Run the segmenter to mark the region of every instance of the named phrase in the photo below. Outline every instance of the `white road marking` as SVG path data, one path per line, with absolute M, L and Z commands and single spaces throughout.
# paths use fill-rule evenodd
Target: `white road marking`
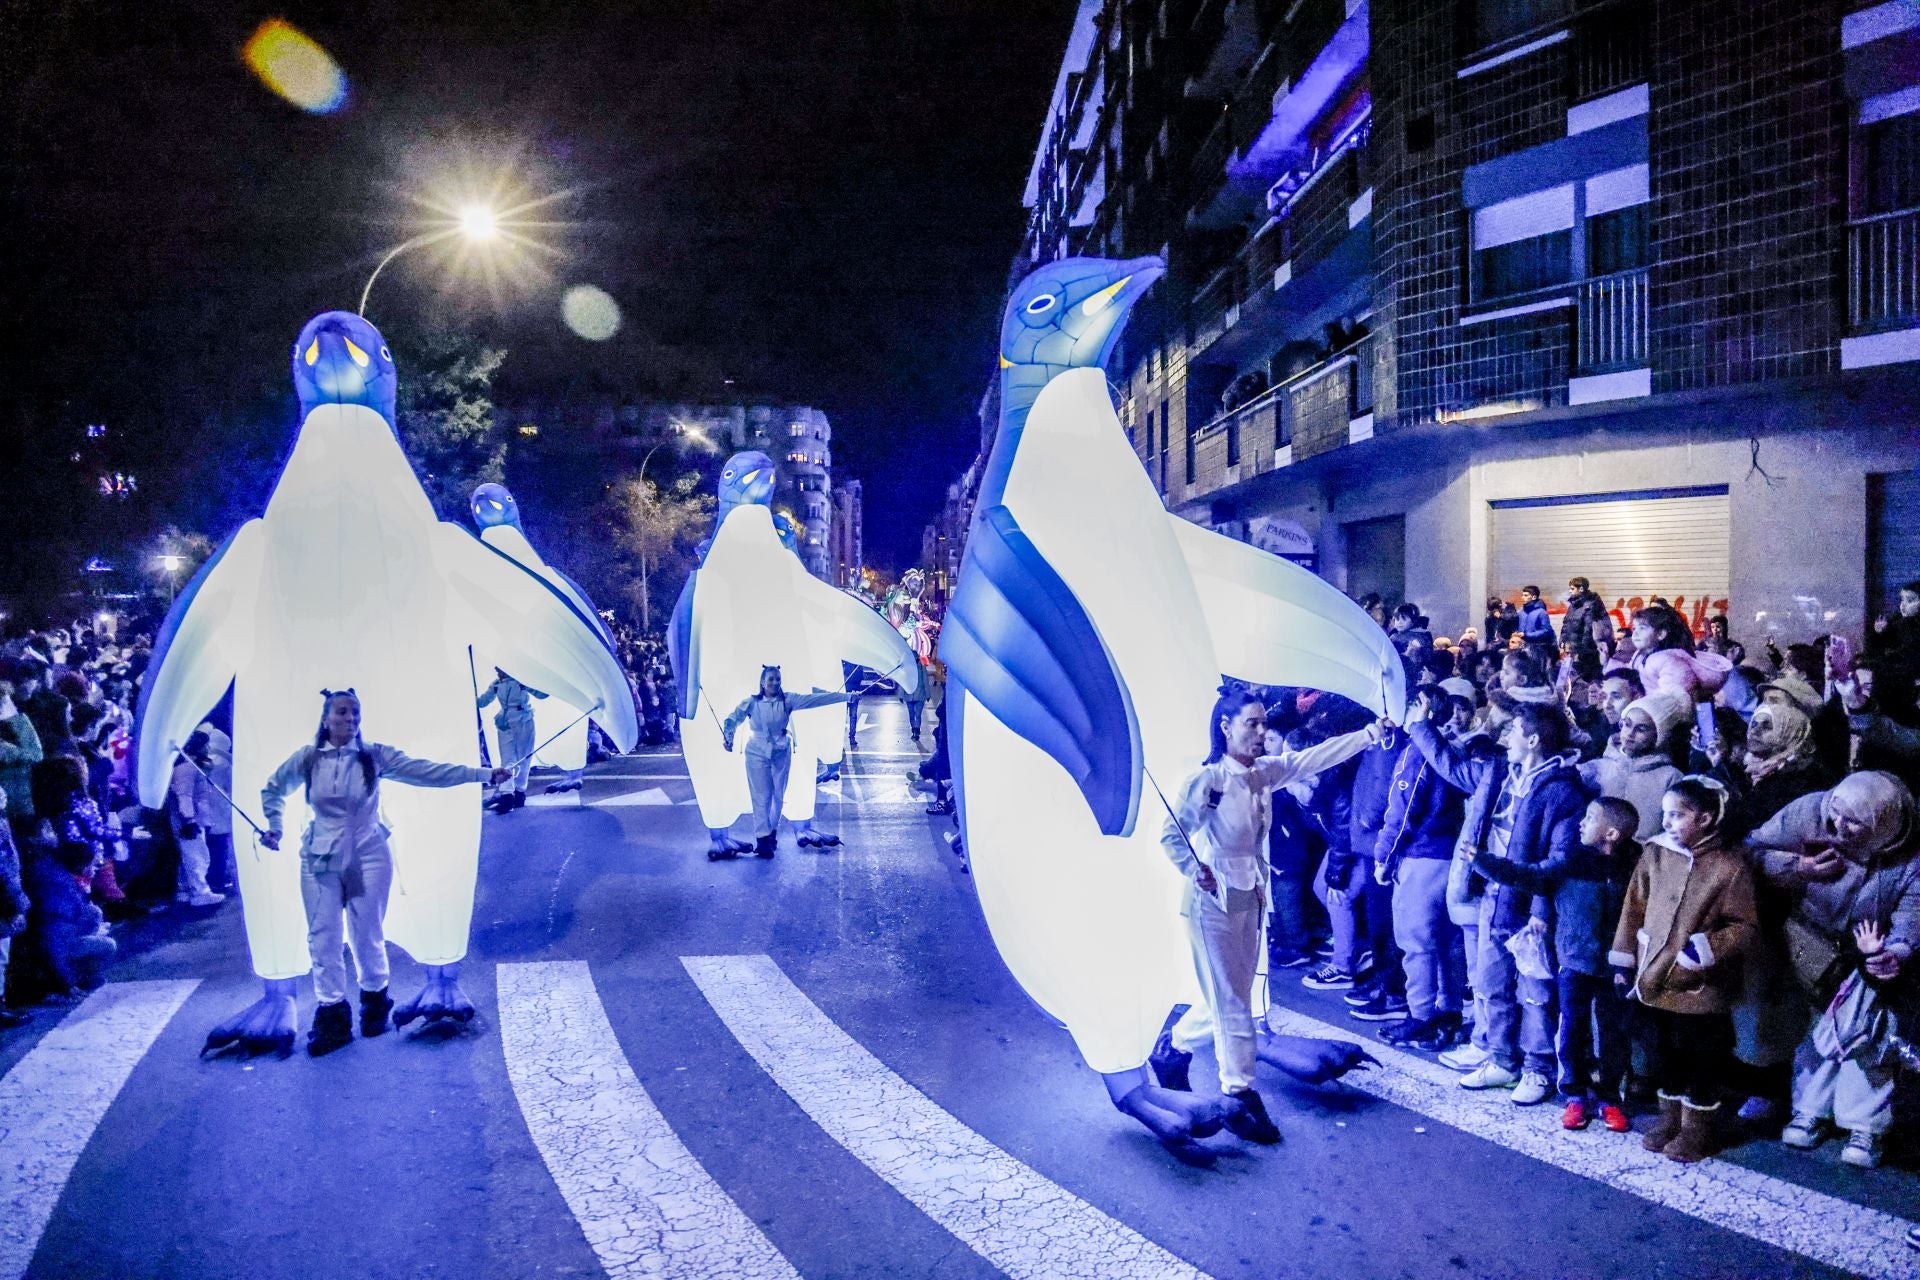
M 0 1232 L 0 1280 L 15 1280 L 25 1273 L 74 1165 L 138 1062 L 198 984 L 198 980 L 116 982 L 99 988 L 43 1037 L 0 1082 Z
M 527 801 L 527 807 L 602 807 L 671 805 L 675 803 L 662 787 L 651 787 L 638 790 L 616 793 L 610 796 L 597 795 L 589 800 L 581 790 L 555 794 L 530 796 Z
M 1596 1124 L 1581 1133 L 1561 1129 L 1556 1107 L 1517 1108 L 1501 1092 L 1495 1097 L 1460 1089 L 1457 1074 L 1447 1068 L 1275 1004 L 1268 1011 L 1269 1024 L 1278 1032 L 1359 1042 L 1381 1060 L 1384 1069 L 1356 1072 L 1344 1083 L 1488 1141 L 1683 1214 L 1862 1277 L 1908 1280 L 1920 1279 L 1920 1254 L 1904 1245 L 1908 1221 L 1717 1159 L 1683 1166 L 1642 1148 L 1637 1135 L 1615 1134 Z
M 585 961 L 500 964 L 497 984 L 502 1043 L 510 1081 L 537 1148 L 604 1269 L 617 1280 L 629 1277 L 796 1278 L 799 1274 L 685 1148 L 634 1075 L 608 1021 Z
M 1049 1180 L 975 1133 L 889 1069 L 838 1027 L 764 955 L 682 957 L 682 963 L 733 1034 L 768 1073 L 830 1136 L 929 1216 L 995 1266 L 1014 1278 L 1087 1277 L 1091 1280 L 1203 1278 L 1195 1268 Z

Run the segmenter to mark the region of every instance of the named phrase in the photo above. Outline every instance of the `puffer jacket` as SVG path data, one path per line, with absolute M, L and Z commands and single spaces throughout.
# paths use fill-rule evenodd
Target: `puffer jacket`
M 1550 615 L 1544 603 L 1536 600 L 1522 606 L 1519 613 L 1519 632 L 1527 643 L 1553 645 L 1556 641 L 1555 629 Z
M 1662 800 L 1668 787 L 1683 775 L 1668 755 L 1659 751 L 1636 757 L 1627 756 L 1610 742 L 1601 757 L 1578 766 L 1582 780 L 1601 795 L 1624 800 L 1634 806 L 1638 816 L 1638 826 L 1633 835 L 1636 840 L 1645 841 L 1662 830 Z
M 1405 741 L 1389 777 L 1386 812 L 1372 856 L 1391 871 L 1401 859 L 1451 859 L 1463 823 L 1465 794 L 1450 786 L 1411 740 Z
M 1616 858 L 1587 846 L 1574 846 L 1533 865 L 1482 854 L 1475 862 L 1475 868 L 1491 879 L 1536 895 L 1535 915 L 1547 923 L 1558 966 L 1595 977 L 1608 971 L 1608 954 L 1623 907 L 1627 887 L 1635 864 L 1630 855 Z
M 1457 741 L 1444 737 L 1431 721 L 1418 721 L 1408 726 L 1409 738 L 1445 785 L 1464 796 L 1462 823 L 1454 847 L 1448 876 L 1447 902 L 1450 921 L 1461 927 L 1476 924 L 1483 882 L 1470 871 L 1473 855 L 1482 847 L 1506 768 L 1506 755 L 1487 734 L 1476 732 Z
M 1647 843 L 1632 877 L 1608 959 L 1612 965 L 1632 972 L 1634 996 L 1644 1005 L 1674 1013 L 1706 1014 L 1727 1012 L 1741 992 L 1740 962 L 1759 937 L 1753 875 L 1743 855 L 1714 841 L 1690 852 L 1662 834 Z
M 1550 865 L 1567 860 L 1580 845 L 1579 827 L 1591 794 L 1568 756 L 1545 763 L 1524 776 L 1509 768 L 1501 788 L 1525 785 L 1526 790 L 1516 798 L 1505 860 L 1523 866 Z M 1503 932 L 1519 930 L 1532 918 L 1545 918 L 1552 909 L 1543 897 L 1518 885 L 1494 880 L 1485 891 L 1492 900 L 1491 928 Z M 1488 854 L 1484 841 L 1474 854 L 1473 871 L 1492 881 L 1483 863 Z
M 1373 858 L 1386 818 L 1392 776 L 1405 738 L 1398 732 L 1393 732 L 1358 756 L 1352 785 L 1350 845 L 1355 857 Z

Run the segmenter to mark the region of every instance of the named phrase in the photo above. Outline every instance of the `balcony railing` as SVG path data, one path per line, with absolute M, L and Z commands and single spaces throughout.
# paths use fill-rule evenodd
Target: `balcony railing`
M 1236 259 L 1224 267 L 1195 293 L 1189 312 L 1192 345 L 1197 348 L 1209 345 L 1223 333 L 1229 324 L 1228 313 L 1238 305 L 1244 296 L 1244 269 Z
M 1370 334 L 1360 340 L 1348 349 L 1355 359 L 1348 370 L 1348 410 L 1350 417 L 1357 418 L 1372 412 L 1375 406 L 1375 363 L 1377 356 L 1376 338 Z
M 1605 7 L 1577 21 L 1570 68 L 1572 97 L 1577 102 L 1599 97 L 1646 80 L 1651 23 L 1644 0 L 1631 0 L 1627 3 Z
M 1848 227 L 1849 265 L 1848 294 L 1850 326 L 1860 332 L 1908 325 L 1920 319 L 1920 208 L 1858 221 Z
M 1575 373 L 1584 374 L 1645 367 L 1647 363 L 1648 297 L 1648 273 L 1644 268 L 1585 280 L 1579 283 L 1575 361 Z

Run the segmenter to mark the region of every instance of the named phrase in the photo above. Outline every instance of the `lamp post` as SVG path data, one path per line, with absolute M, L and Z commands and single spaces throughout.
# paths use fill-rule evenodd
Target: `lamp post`
M 440 228 L 411 237 L 390 249 L 380 260 L 366 282 L 358 307 L 358 314 L 364 317 L 372 287 L 385 266 L 407 251 L 459 235 L 477 245 L 495 238 L 499 228 L 499 217 L 491 208 L 473 204 L 460 211 L 456 225 Z
M 176 576 L 183 563 L 183 557 L 173 554 L 165 554 L 159 557 L 159 564 L 166 575 L 169 591 L 169 607 L 174 603 L 176 592 Z
M 652 445 L 644 456 L 636 478 L 636 487 L 643 501 L 653 502 L 645 487 L 646 469 L 656 451 L 667 442 L 668 437 L 675 436 L 693 440 L 703 448 L 713 448 L 712 440 L 696 426 L 673 422 L 667 435 Z M 641 575 L 643 630 L 650 630 L 650 585 L 651 557 L 643 551 L 639 558 Z

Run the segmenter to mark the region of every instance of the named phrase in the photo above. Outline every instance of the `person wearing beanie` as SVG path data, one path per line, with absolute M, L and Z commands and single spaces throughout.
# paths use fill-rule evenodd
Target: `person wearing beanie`
M 1471 681 L 1461 676 L 1453 676 L 1439 682 L 1439 688 L 1451 695 L 1466 698 L 1471 701 L 1476 699 L 1477 690 Z
M 1638 816 L 1638 827 L 1632 834 L 1635 841 L 1644 842 L 1661 831 L 1661 801 L 1668 788 L 1683 775 L 1666 750 L 1672 735 L 1687 721 L 1688 709 L 1683 701 L 1671 694 L 1654 694 L 1631 702 L 1623 713 L 1620 727 L 1600 757 L 1578 766 L 1582 781 L 1605 797 L 1622 800 L 1631 805 Z

